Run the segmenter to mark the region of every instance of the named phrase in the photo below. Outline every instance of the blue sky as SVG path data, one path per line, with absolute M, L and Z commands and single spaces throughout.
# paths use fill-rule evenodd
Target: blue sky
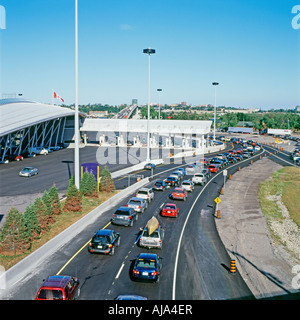
M 236 107 L 293 108 L 300 103 L 300 29 L 294 29 L 291 23 L 294 16 L 291 9 L 298 4 L 296 0 L 154 0 L 150 1 L 142 0 L 79 0 L 79 104 L 97 103 L 117 105 L 123 103 L 130 104 L 135 97 L 141 105 L 147 103 L 148 57 L 142 53 L 144 48 L 150 47 L 156 49 L 156 54 L 151 55 L 151 102 L 158 102 L 157 88 L 163 88 L 160 100 L 163 104 L 179 103 L 183 101 L 193 105 L 214 103 L 214 90 L 211 84 L 214 80 L 220 83 L 217 89 L 217 104 Z M 4 93 L 22 93 L 23 97 L 42 102 L 51 103 L 51 90 L 53 89 L 64 99 L 66 104 L 74 103 L 74 0 L 0 0 L 0 4 L 6 9 L 6 29 L 0 29 L 0 96 Z

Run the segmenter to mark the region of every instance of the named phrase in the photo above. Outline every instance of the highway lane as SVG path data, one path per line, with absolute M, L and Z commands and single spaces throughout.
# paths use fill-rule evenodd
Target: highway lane
M 221 181 L 213 181 L 206 187 L 196 187 L 196 191 L 189 196 L 186 202 L 175 201 L 180 206 L 181 213 L 177 219 L 158 217 L 166 232 L 166 237 L 162 250 L 150 250 L 163 256 L 163 273 L 159 284 L 137 283 L 130 280 L 129 272 L 132 261 L 136 254 L 145 250 L 138 247 L 135 243 L 140 227 L 143 227 L 152 215 L 158 215 L 162 204 L 169 200 L 170 189 L 163 192 L 156 192 L 154 201 L 145 212 L 139 216 L 139 219 L 133 228 L 108 225 L 107 228 L 112 228 L 121 233 L 121 245 L 117 248 L 114 256 L 106 256 L 88 253 L 86 244 L 95 231 L 106 226 L 110 219 L 113 212 L 120 204 L 116 204 L 112 210 L 103 213 L 96 223 L 87 228 L 70 243 L 59 249 L 57 253 L 42 265 L 24 280 L 23 285 L 19 287 L 17 292 L 12 293 L 12 299 L 32 299 L 44 279 L 47 275 L 59 273 L 77 275 L 81 280 L 81 299 L 112 299 L 117 295 L 126 292 L 145 295 L 150 299 L 171 299 L 173 290 L 172 286 L 177 248 L 181 231 L 188 213 L 196 198 L 199 191 L 203 189 L 208 190 L 199 199 L 194 208 L 199 208 L 203 203 L 204 207 L 200 211 L 204 220 L 210 215 L 213 223 L 212 213 L 207 212 L 208 208 L 213 205 L 214 192 L 218 192 Z M 185 247 L 189 242 L 191 250 L 183 250 L 188 257 L 179 258 L 178 277 L 194 283 L 194 290 L 186 290 L 186 281 L 180 281 L 177 285 L 179 292 L 186 292 L 185 298 L 180 295 L 176 298 L 198 299 L 202 298 L 213 299 L 213 295 L 210 293 L 199 296 L 204 290 L 207 279 L 221 279 L 215 275 L 222 273 L 221 277 L 226 284 L 229 280 L 236 284 L 228 285 L 228 290 L 223 289 L 223 293 L 215 294 L 215 297 L 227 299 L 248 295 L 247 294 L 232 292 L 238 289 L 244 292 L 248 292 L 238 275 L 234 276 L 235 281 L 228 277 L 228 273 L 225 267 L 229 263 L 219 251 L 224 249 L 217 235 L 211 238 L 216 244 L 212 256 L 219 260 L 214 267 L 210 266 L 204 268 L 202 263 L 208 259 L 202 259 L 204 253 L 199 253 L 200 246 L 191 243 L 191 238 L 182 242 Z M 203 224 L 203 220 L 194 220 L 190 219 L 186 227 L 188 231 L 183 235 L 194 236 L 197 240 L 201 232 L 192 228 Z M 207 234 L 217 234 L 215 230 L 211 227 L 205 227 Z M 62 270 L 63 265 L 77 252 L 75 258 Z M 203 275 L 203 281 L 195 281 L 197 274 Z M 165 172 L 155 178 L 164 178 L 169 174 Z M 214 293 L 221 286 L 216 283 L 213 287 Z M 204 238 L 198 240 L 202 244 L 205 239 L 205 233 L 202 232 Z M 199 211 L 190 215 L 199 217 Z M 242 165 L 249 163 L 250 159 L 239 164 Z M 194 264 L 194 258 L 201 260 Z M 171 168 L 172 164 L 166 166 Z

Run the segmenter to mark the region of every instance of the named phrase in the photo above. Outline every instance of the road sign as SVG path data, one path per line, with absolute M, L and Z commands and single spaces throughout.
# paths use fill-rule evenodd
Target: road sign
M 217 204 L 221 202 L 221 199 L 218 197 L 214 199 L 215 203 L 217 203 Z

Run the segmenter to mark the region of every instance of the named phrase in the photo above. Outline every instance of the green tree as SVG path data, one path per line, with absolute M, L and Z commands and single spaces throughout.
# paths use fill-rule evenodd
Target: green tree
M 107 167 L 108 166 L 105 166 L 102 171 L 101 174 L 100 186 L 100 190 L 103 192 L 111 192 L 115 190 L 115 187 L 114 182 L 111 176 L 111 174 Z
M 85 196 L 92 197 L 96 197 L 97 195 L 97 182 L 93 173 L 91 172 L 86 172 L 88 171 L 84 172 L 80 185 L 80 193 Z
M 36 198 L 33 205 L 36 213 L 36 216 L 39 222 L 40 228 L 40 232 L 43 233 L 47 232 L 49 228 L 49 224 L 51 223 L 51 218 L 48 212 L 47 206 L 45 204 L 42 200 L 41 198 Z
M 26 237 L 24 230 L 24 219 L 23 214 L 19 212 L 16 208 L 11 208 L 6 217 L 5 222 L 0 234 L 0 248 L 2 253 L 6 253 L 11 250 L 15 256 L 18 252 L 22 253 L 27 247 L 27 242 L 25 241 Z
M 26 207 L 24 214 L 24 230 L 27 241 L 31 244 L 33 240 L 38 238 L 40 234 L 41 231 L 40 224 L 39 220 L 38 220 L 34 204 L 31 204 Z

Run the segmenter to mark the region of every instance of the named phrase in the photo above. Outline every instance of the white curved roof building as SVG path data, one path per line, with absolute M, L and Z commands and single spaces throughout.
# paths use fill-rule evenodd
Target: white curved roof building
M 21 99 L 0 99 L 0 143 L 1 147 L 0 154 L 0 161 L 4 161 L 7 156 L 18 155 L 25 153 L 31 148 L 41 146 L 47 148 L 54 147 L 63 142 L 68 116 L 70 120 L 74 118 L 74 111 L 70 109 L 52 105 Z

